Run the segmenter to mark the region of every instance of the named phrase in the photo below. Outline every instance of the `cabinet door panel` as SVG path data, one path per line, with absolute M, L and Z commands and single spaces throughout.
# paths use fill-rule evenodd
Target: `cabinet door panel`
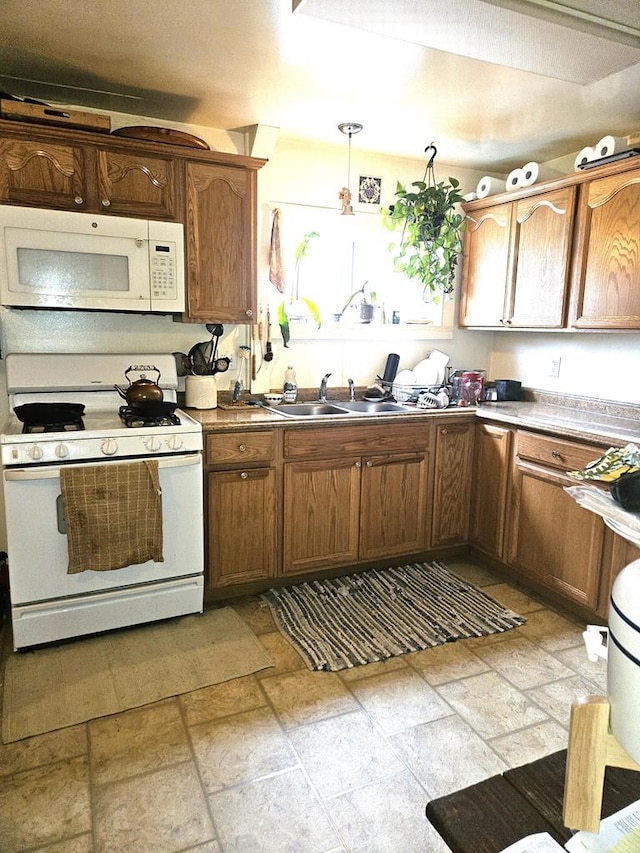
M 187 214 L 188 314 L 191 319 L 237 323 L 248 323 L 255 315 L 256 288 L 255 275 L 255 173 L 238 168 L 198 163 L 187 163 Z
M 83 210 L 87 204 L 85 185 L 85 163 L 83 147 L 61 144 L 33 142 L 7 138 L 0 140 L 0 197 L 3 202 L 53 208 Z
M 505 295 L 509 261 L 511 205 L 507 202 L 473 214 L 473 219 L 467 222 L 465 229 L 460 317 L 460 326 L 488 326 L 499 327 L 503 324 L 505 313 Z
M 611 593 L 617 574 L 631 562 L 640 558 L 640 549 L 636 546 L 606 527 L 605 534 L 604 556 L 597 611 L 604 621 L 608 618 Z
M 168 157 L 154 157 L 146 154 L 136 155 L 127 153 L 104 150 L 98 150 L 98 186 L 100 207 L 106 212 L 115 214 L 145 216 L 172 220 L 175 216 L 175 190 L 174 161 Z
M 559 472 L 549 470 L 527 463 L 519 462 L 514 467 L 513 498 L 510 535 L 509 564 L 582 605 L 595 609 L 597 605 L 601 555 L 603 539 L 603 523 L 599 516 L 581 507 L 564 491 L 564 487 L 576 483 Z
M 638 170 L 592 181 L 582 188 L 579 211 L 579 239 L 576 265 L 573 271 L 575 299 L 572 313 L 574 325 L 580 328 L 640 328 L 640 173 Z
M 435 547 L 463 543 L 467 541 L 468 535 L 471 488 L 472 461 L 474 441 L 474 426 L 471 422 L 466 424 L 442 426 L 437 429 L 436 450 L 436 467 L 434 481 L 434 500 L 431 545 Z
M 569 262 L 576 191 L 573 186 L 520 201 L 515 204 L 513 281 L 507 323 L 513 326 L 555 328 L 561 328 L 565 321 L 570 266 Z
M 360 513 L 360 459 L 348 458 L 342 460 L 303 462 L 293 462 L 285 464 L 284 485 L 284 518 L 283 573 L 294 574 L 313 569 L 357 562 L 358 555 L 358 525 Z
M 275 573 L 276 559 L 276 478 L 274 469 L 255 469 L 244 471 L 212 472 L 207 475 L 208 495 L 207 531 L 209 576 L 211 584 L 218 587 L 252 580 L 272 577 Z
M 402 455 L 370 457 L 364 460 L 362 472 L 360 538 L 360 560 L 367 560 L 402 554 L 416 553 L 425 549 L 427 542 L 427 527 L 425 517 L 427 478 L 428 474 L 427 455 L 423 453 Z
M 473 499 L 471 515 L 470 536 L 471 543 L 493 555 L 501 558 L 504 553 L 505 523 L 507 508 L 512 431 L 508 428 L 484 424 L 477 424 L 476 428 L 475 451 L 473 469 Z

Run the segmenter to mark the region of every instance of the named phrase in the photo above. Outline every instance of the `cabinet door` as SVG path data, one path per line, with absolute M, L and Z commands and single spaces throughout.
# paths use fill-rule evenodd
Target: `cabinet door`
M 510 526 L 509 565 L 570 599 L 593 610 L 597 607 L 600 569 L 604 524 L 599 516 L 581 507 L 564 491 L 564 487 L 576 484 L 562 473 L 516 459 L 512 487 L 512 509 Z
M 352 457 L 343 459 L 291 462 L 285 465 L 284 492 L 283 574 L 294 574 L 325 567 L 354 563 L 358 558 L 361 459 Z
M 275 573 L 277 540 L 276 529 L 276 476 L 273 468 L 262 469 L 253 469 L 212 472 L 207 475 L 208 493 L 207 531 L 209 579 L 211 586 L 217 587 L 272 577 Z
M 517 201 L 514 205 L 514 250 L 508 312 L 505 322 L 511 326 L 526 327 L 561 328 L 565 322 L 570 266 L 570 256 L 576 188 L 568 187 Z
M 503 203 L 473 213 L 465 228 L 460 313 L 460 326 L 500 327 L 504 322 L 506 285 L 508 276 L 510 248 L 511 203 Z
M 572 324 L 579 328 L 603 328 L 640 329 L 640 170 L 635 170 L 595 180 L 582 187 L 579 204 L 576 258 L 572 276 Z
M 427 546 L 427 527 L 425 515 L 427 502 L 428 455 L 424 453 L 409 453 L 367 457 L 363 462 L 361 492 L 360 541 L 359 560 L 368 560 L 424 551 Z
M 250 323 L 256 312 L 255 227 L 255 195 L 256 176 L 254 171 L 227 166 L 190 162 L 187 166 L 187 226 L 188 316 L 193 320 Z
M 0 138 L 0 199 L 5 203 L 63 209 L 83 210 L 87 205 L 87 194 L 85 186 L 85 152 L 81 146 L 6 138 Z
M 494 556 L 502 558 L 504 553 L 505 525 L 510 475 L 510 458 L 512 438 L 512 432 L 509 428 L 486 424 L 477 424 L 476 428 L 473 473 L 473 491 L 469 540 L 472 544 Z
M 104 212 L 123 215 L 143 216 L 168 220 L 174 219 L 176 214 L 175 195 L 176 191 L 175 168 L 174 160 L 169 157 L 133 154 L 99 148 L 97 156 L 99 205 Z
M 474 444 L 474 423 L 442 425 L 436 430 L 436 453 L 431 546 L 436 547 L 464 543 L 468 538 L 469 517 L 473 450 Z

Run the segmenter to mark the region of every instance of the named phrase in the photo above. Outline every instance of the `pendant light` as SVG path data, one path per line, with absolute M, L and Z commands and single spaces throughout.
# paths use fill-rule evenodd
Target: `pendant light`
M 354 215 L 354 211 L 351 203 L 352 195 L 350 189 L 351 153 L 351 144 L 352 136 L 360 132 L 363 128 L 362 124 L 355 122 L 346 122 L 338 125 L 338 128 L 343 134 L 348 135 L 349 142 L 348 167 L 347 184 L 341 188 L 338 196 L 342 204 L 341 215 Z

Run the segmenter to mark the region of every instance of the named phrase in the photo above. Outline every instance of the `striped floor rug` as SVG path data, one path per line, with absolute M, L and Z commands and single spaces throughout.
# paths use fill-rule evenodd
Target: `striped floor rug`
M 268 590 L 262 597 L 269 604 L 279 629 L 298 651 L 311 670 L 336 671 L 436 646 L 459 639 L 503 632 L 524 624 L 526 620 L 471 584 L 456 576 L 440 562 L 414 564 L 380 570 L 371 570 L 345 577 Z

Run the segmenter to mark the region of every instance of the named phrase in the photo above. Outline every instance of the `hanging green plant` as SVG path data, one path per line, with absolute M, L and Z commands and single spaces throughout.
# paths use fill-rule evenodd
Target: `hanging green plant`
M 396 271 L 404 273 L 408 278 L 421 280 L 423 286 L 423 297 L 425 301 L 439 302 L 441 294 L 447 295 L 453 291 L 453 283 L 457 261 L 462 248 L 462 237 L 466 216 L 456 211 L 456 206 L 463 202 L 464 198 L 459 191 L 459 181 L 452 177 L 448 177 L 448 183 L 435 181 L 434 162 L 437 151 L 433 142 L 424 152 L 433 152 L 427 164 L 423 181 L 412 182 L 413 191 L 407 189 L 398 181 L 395 194 L 398 200 L 383 212 L 384 223 L 393 231 L 402 224 L 402 233 L 399 245 L 391 244 L 390 249 L 395 252 L 394 263 Z
M 290 299 L 283 301 L 278 307 L 278 322 L 281 330 L 284 346 L 288 347 L 290 339 L 290 319 L 287 307 L 304 305 L 316 324 L 317 328 L 321 328 L 321 316 L 318 307 L 311 299 L 299 296 L 300 282 L 300 266 L 309 249 L 309 245 L 312 239 L 319 236 L 319 232 L 311 231 L 304 235 L 295 252 L 295 281 L 293 294 Z

